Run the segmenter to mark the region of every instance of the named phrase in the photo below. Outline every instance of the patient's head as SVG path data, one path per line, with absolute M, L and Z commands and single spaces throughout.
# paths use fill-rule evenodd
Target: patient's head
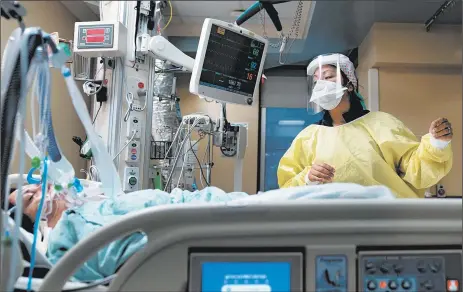
M 32 221 L 35 221 L 35 218 L 38 211 L 40 201 L 42 196 L 42 192 L 41 185 L 28 185 L 23 187 L 23 211 L 24 215 L 28 216 Z M 66 206 L 63 200 L 57 199 L 59 200 L 53 200 L 52 209 L 50 213 L 47 217 L 48 221 L 48 225 L 53 228 L 61 217 L 62 213 L 66 210 Z M 16 201 L 18 192 L 17 190 L 10 194 L 9 199 L 10 204 L 16 205 Z M 52 188 L 48 187 L 48 192 L 50 192 Z

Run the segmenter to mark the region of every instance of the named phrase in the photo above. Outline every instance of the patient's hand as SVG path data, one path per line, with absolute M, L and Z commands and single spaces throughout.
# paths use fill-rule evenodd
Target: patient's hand
M 29 217 L 33 221 L 35 220 L 35 216 L 37 212 L 42 192 L 41 191 L 41 185 L 27 185 L 22 188 L 23 194 L 22 198 L 23 200 L 23 213 Z M 10 203 L 16 206 L 16 202 L 18 191 L 18 189 L 10 194 L 9 199 Z

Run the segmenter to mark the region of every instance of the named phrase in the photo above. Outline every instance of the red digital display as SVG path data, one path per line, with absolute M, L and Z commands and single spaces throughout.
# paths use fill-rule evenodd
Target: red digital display
M 87 43 L 103 43 L 104 41 L 104 35 L 99 35 L 91 36 L 87 35 L 86 42 Z
M 87 29 L 87 36 L 92 35 L 104 35 L 105 31 L 104 28 L 96 28 L 94 29 Z

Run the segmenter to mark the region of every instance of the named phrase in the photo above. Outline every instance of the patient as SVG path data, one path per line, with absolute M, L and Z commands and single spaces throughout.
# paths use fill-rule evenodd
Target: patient
M 42 194 L 42 189 L 41 185 L 27 185 L 22 188 L 23 192 L 23 213 L 27 218 L 24 222 L 22 227 L 27 231 L 32 233 L 33 229 L 32 225 L 35 220 Z M 62 214 L 67 208 L 64 201 L 59 199 L 53 200 L 53 207 L 51 213 L 47 216 L 48 222 L 48 227 L 54 228 L 57 223 L 61 217 Z M 16 205 L 18 190 L 13 190 L 9 196 L 9 202 L 10 204 L 9 209 Z M 51 190 L 51 185 L 48 188 L 49 193 Z M 11 215 L 13 217 L 14 213 Z
M 199 191 L 192 192 L 175 189 L 170 193 L 159 190 L 143 190 L 109 199 L 97 201 L 89 201 L 81 206 L 67 208 L 63 201 L 56 201 L 53 212 L 49 215 L 49 225 L 53 227 L 49 235 L 47 255 L 48 260 L 53 264 L 57 262 L 73 247 L 90 234 L 96 232 L 102 227 L 122 219 L 126 214 L 137 211 L 162 205 L 197 204 L 227 202 L 235 200 L 246 200 L 250 203 L 254 201 L 267 201 L 280 202 L 290 200 L 351 198 L 368 199 L 395 198 L 387 188 L 380 186 L 371 187 L 349 184 L 328 184 L 270 191 L 262 194 L 250 196 L 243 192 L 228 193 L 215 187 L 208 187 Z M 138 232 L 122 237 L 101 249 L 82 266 L 74 275 L 73 280 L 86 281 L 98 280 L 113 274 L 134 254 L 146 245 L 147 239 L 143 233 Z M 34 219 L 40 196 L 40 189 L 35 186 L 27 186 L 27 191 L 25 195 L 25 213 Z M 10 201 L 15 202 L 16 194 L 10 195 Z

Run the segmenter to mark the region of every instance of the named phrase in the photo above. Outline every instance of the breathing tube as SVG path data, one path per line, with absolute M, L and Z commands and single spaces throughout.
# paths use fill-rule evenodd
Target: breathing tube
M 101 189 L 107 197 L 111 199 L 118 195 L 123 194 L 120 179 L 114 164 L 112 162 L 113 160 L 107 151 L 104 143 L 100 136 L 94 130 L 91 119 L 84 100 L 73 78 L 70 69 L 62 66 L 62 74 L 65 80 L 69 94 L 76 112 L 80 119 L 85 129 L 92 149 L 92 153 L 95 159 L 96 166 L 99 170 L 101 182 Z
M 1 135 L 2 140 L 1 147 L 1 175 L 0 190 L 5 206 L 7 201 L 8 191 L 8 173 L 13 151 L 13 146 L 15 127 L 24 128 L 24 120 L 20 116 L 16 117 L 18 110 L 24 117 L 25 109 L 25 98 L 27 94 L 28 82 L 27 76 L 30 63 L 34 56 L 38 47 L 43 43 L 39 29 L 26 29 L 23 34 L 17 30 L 13 32 L 13 37 L 6 50 L 2 64 L 2 90 Z M 18 183 L 18 192 L 15 213 L 15 227 L 11 237 L 7 237 L 13 247 L 19 246 L 20 229 L 22 218 L 22 188 L 25 159 L 24 154 L 25 144 L 22 140 L 20 143 L 19 169 L 20 177 Z M 13 275 L 20 258 L 19 252 L 17 248 L 12 248 L 11 255 L 10 275 Z M 15 277 L 9 277 L 7 285 L 7 291 L 12 291 L 14 286 Z M 4 71 L 6 76 L 3 79 Z
M 23 32 L 19 29 L 15 30 L 9 40 L 2 62 L 2 77 L 1 100 L 2 104 L 1 119 L 1 136 L 2 140 L 1 149 L 1 175 L 0 190 L 5 212 L 8 204 L 8 175 L 10 163 L 14 152 L 14 134 L 18 132 L 19 144 L 19 175 L 18 184 L 13 232 L 9 232 L 5 229 L 6 240 L 10 242 L 13 247 L 19 246 L 20 228 L 22 224 L 23 202 L 23 184 L 24 180 L 22 175 L 25 171 L 25 149 L 36 153 L 38 161 L 38 166 L 43 172 L 41 183 L 43 192 L 34 227 L 34 235 L 30 271 L 34 268 L 37 243 L 38 228 L 41 220 L 41 212 L 44 208 L 47 186 L 47 154 L 51 153 L 56 161 L 60 161 L 64 158 L 60 154 L 58 145 L 50 128 L 51 122 L 49 90 L 49 64 L 46 56 L 47 51 L 43 45 L 47 44 L 52 47 L 52 51 L 57 52 L 56 47 L 47 34 L 45 36 L 39 28 L 28 28 Z M 41 152 L 33 143 L 30 138 L 26 139 L 24 128 L 24 120 L 26 109 L 26 97 L 33 79 L 37 76 L 39 80 L 40 117 L 42 137 Z M 8 274 L 13 275 L 20 261 L 20 255 L 17 248 L 12 248 L 11 253 L 11 260 Z M 7 281 L 7 291 L 13 291 L 15 279 L 12 275 Z M 32 282 L 32 274 L 29 276 L 29 289 Z M 48 135 L 52 137 L 50 144 Z
M 74 184 L 75 180 L 75 172 L 70 162 L 63 156 L 55 135 L 52 121 L 50 87 L 51 85 L 50 78 L 50 72 L 48 59 L 37 60 L 37 79 L 35 91 L 37 96 L 37 101 L 39 104 L 39 133 L 35 134 L 33 141 L 26 132 L 28 148 L 25 149 L 33 160 L 33 166 L 29 173 L 29 177 L 39 168 L 36 162 L 34 166 L 34 157 L 42 158 L 37 154 L 47 152 L 51 163 L 48 170 L 48 176 L 54 185 L 56 190 L 59 191 Z M 40 183 L 40 181 L 29 179 L 28 183 Z M 33 128 L 35 128 L 35 120 L 33 120 Z M 46 140 L 43 139 L 46 135 Z

